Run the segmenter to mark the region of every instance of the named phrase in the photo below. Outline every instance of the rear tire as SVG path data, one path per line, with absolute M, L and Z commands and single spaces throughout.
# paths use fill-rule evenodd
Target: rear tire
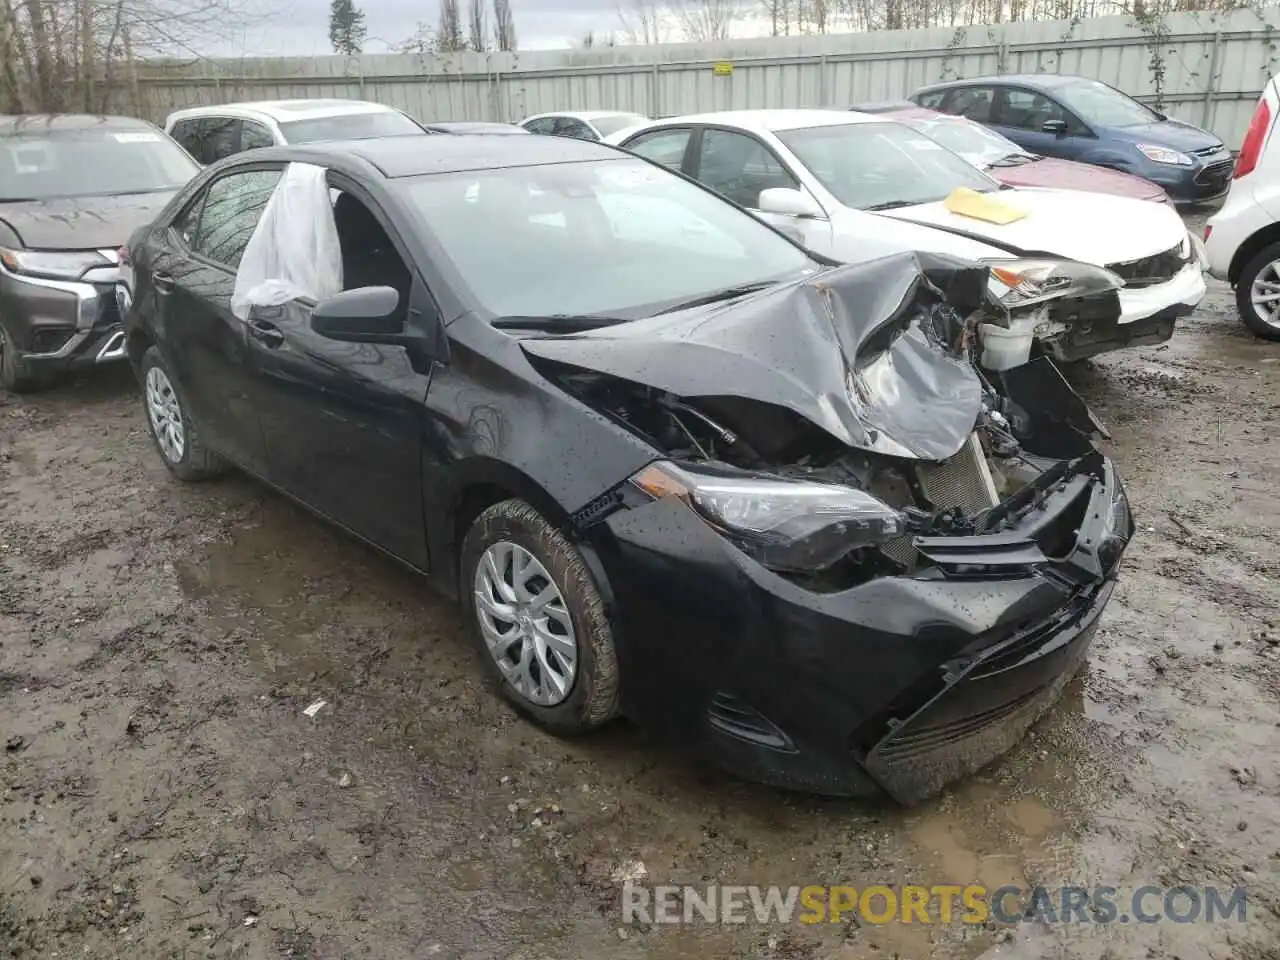
M 139 365 L 139 375 L 142 383 L 144 411 L 152 438 L 164 464 L 173 475 L 184 481 L 195 482 L 213 478 L 227 472 L 227 464 L 205 446 L 200 429 L 190 418 L 187 405 L 176 382 L 167 369 L 157 347 L 151 346 L 144 352 Z
M 598 727 L 618 715 L 619 681 L 616 651 L 603 600 L 583 556 L 562 533 L 528 503 L 513 498 L 490 506 L 473 524 L 463 542 L 460 563 L 460 591 L 482 661 L 501 691 L 523 714 L 554 734 L 574 734 Z
M 31 371 L 29 366 L 19 354 L 13 339 L 0 320 L 0 389 L 16 394 L 30 393 L 47 387 L 52 379 L 47 375 L 37 374 Z
M 1236 287 L 1237 306 L 1242 321 L 1256 335 L 1268 340 L 1280 341 L 1280 300 L 1271 302 L 1276 308 L 1275 319 L 1270 322 L 1261 315 L 1261 306 L 1253 304 L 1254 286 L 1261 283 L 1274 284 L 1274 289 L 1257 291 L 1265 296 L 1271 293 L 1280 294 L 1280 242 L 1275 242 L 1265 247 L 1246 263 L 1237 278 Z

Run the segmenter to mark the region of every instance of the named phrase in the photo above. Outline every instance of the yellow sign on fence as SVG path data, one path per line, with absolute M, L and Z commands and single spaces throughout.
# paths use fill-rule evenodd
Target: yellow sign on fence
M 733 66 L 732 62 L 722 61 L 714 64 L 713 72 L 715 76 L 727 76 L 733 73 Z

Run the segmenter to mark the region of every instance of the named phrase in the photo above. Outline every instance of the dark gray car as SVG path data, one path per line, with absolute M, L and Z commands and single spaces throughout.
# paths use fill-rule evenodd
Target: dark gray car
M 0 117 L 0 388 L 16 392 L 36 388 L 72 368 L 123 359 L 124 353 L 116 291 L 118 276 L 118 251 L 135 229 L 148 223 L 200 167 L 158 128 L 138 119 L 75 115 Z

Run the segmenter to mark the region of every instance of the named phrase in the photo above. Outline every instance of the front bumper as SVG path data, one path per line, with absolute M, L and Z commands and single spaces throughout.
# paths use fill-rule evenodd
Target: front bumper
M 0 265 L 0 322 L 4 322 L 12 343 L 26 366 L 34 371 L 57 371 L 119 360 L 124 357 L 124 337 L 115 291 L 115 268 L 94 269 L 92 278 L 77 280 L 48 279 L 15 274 Z
M 1162 186 L 1176 205 L 1189 205 L 1215 202 L 1229 193 L 1235 162 L 1229 158 L 1223 159 L 1219 158 L 1208 164 L 1198 162 L 1193 168 L 1152 165 L 1151 171 L 1143 175 Z
M 1073 479 L 1072 491 L 1057 492 L 1015 530 L 990 537 L 958 537 L 915 541 L 928 560 L 912 575 L 882 577 L 833 593 L 816 592 L 758 566 L 673 498 L 611 513 L 584 534 L 609 593 L 618 644 L 625 710 L 647 727 L 685 742 L 731 773 L 778 786 L 832 795 L 886 794 L 905 804 L 917 802 L 1004 754 L 1052 703 L 1085 656 L 1132 529 L 1132 518 L 1113 468 L 1100 458 L 1096 477 Z

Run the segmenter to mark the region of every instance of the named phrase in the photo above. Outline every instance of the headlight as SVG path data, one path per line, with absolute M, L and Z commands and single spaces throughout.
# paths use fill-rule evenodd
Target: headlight
M 1109 270 L 1093 265 L 1065 259 L 1012 259 L 983 261 L 990 267 L 992 291 L 1003 305 L 1011 310 L 1055 299 L 1083 297 L 1118 289 L 1124 285 L 1123 279 Z
M 1135 147 L 1150 160 L 1157 163 L 1182 166 L 1191 166 L 1193 162 L 1190 156 L 1173 149 L 1157 145 L 1138 143 Z
M 95 267 L 110 266 L 110 261 L 94 251 L 64 252 L 22 251 L 0 248 L 0 261 L 11 273 L 54 279 L 77 280 L 88 270 Z
M 675 497 L 684 501 L 695 513 L 764 566 L 779 570 L 808 571 L 824 569 L 853 549 L 891 540 L 905 533 L 905 517 L 866 492 L 845 486 L 759 475 L 704 472 L 686 469 L 669 462 L 658 462 L 645 467 L 631 479 L 634 484 L 654 498 Z

